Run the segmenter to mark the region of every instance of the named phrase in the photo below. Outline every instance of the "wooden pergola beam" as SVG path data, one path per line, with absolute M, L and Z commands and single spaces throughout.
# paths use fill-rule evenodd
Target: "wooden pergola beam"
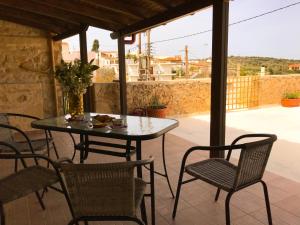
M 100 9 L 94 6 L 94 7 L 91 6 L 78 1 L 74 2 L 74 4 L 70 4 L 70 0 L 48 0 L 38 1 L 40 0 L 36 1 L 42 4 L 43 4 L 60 9 L 64 11 L 80 15 L 86 18 L 90 18 L 105 22 L 105 23 L 112 24 L 127 25 L 128 23 L 132 23 L 132 21 L 136 21 L 126 17 L 118 17 L 118 15 L 116 15 L 106 11 L 107 10 Z M 117 23 L 113 22 L 117 20 Z
M 64 31 L 64 29 L 60 27 L 50 23 L 47 23 L 43 21 L 38 21 L 24 17 L 18 14 L 13 14 L 9 13 L 1 8 L 0 9 L 0 17 L 1 19 L 16 23 L 23 25 L 28 26 L 39 29 L 44 30 L 48 32 L 59 33 Z
M 42 28 L 52 32 L 58 33 L 63 32 L 67 30 L 77 29 L 81 26 L 80 25 L 73 22 L 69 23 L 65 23 L 64 21 L 46 16 L 42 15 L 43 16 L 33 13 L 29 12 L 19 9 L 13 8 L 6 6 L 0 5 L 0 14 L 1 16 L 9 19 L 10 18 L 15 20 L 22 24 L 24 24 L 29 23 L 27 25 L 36 27 L 41 29 Z
M 121 26 L 117 23 L 107 23 L 100 20 L 95 19 L 88 17 L 82 16 L 82 15 L 63 10 L 44 3 L 44 1 L 36 0 L 26 0 L 26 3 L 22 0 L 0 0 L 0 5 L 8 6 L 15 9 L 21 9 L 28 12 L 34 13 L 40 16 L 46 16 L 50 17 L 54 19 L 58 19 L 66 22 L 67 23 L 89 24 L 89 25 L 97 27 L 103 29 L 112 30 L 116 30 Z
M 150 18 L 144 20 L 128 26 L 125 28 L 111 34 L 111 38 L 115 39 L 119 37 L 128 35 L 132 33 L 137 33 L 154 27 L 174 20 L 201 9 L 211 6 L 212 2 L 212 0 L 203 0 L 199 1 L 194 1 L 181 5 L 178 6 L 168 10 L 166 13 L 159 14 Z
M 72 36 L 79 34 L 82 30 L 82 28 L 80 28 L 78 29 L 71 30 L 69 31 L 63 32 L 59 34 L 52 36 L 52 40 L 55 41 L 59 41 Z
M 94 5 L 100 8 L 110 11 L 114 13 L 118 13 L 124 15 L 129 16 L 136 19 L 141 19 L 145 18 L 145 14 L 148 11 L 140 7 L 138 7 L 134 5 L 127 4 L 121 1 L 113 0 L 100 0 L 102 1 L 94 0 L 82 0 L 83 3 Z

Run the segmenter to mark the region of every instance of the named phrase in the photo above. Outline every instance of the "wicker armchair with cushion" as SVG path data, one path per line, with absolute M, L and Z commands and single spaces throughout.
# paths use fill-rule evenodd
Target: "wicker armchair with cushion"
M 47 154 L 48 158 L 52 147 L 57 158 L 59 158 L 55 144 L 52 135 L 50 131 L 44 131 L 44 136 L 39 138 L 35 138 L 31 137 L 29 133 L 27 133 L 15 126 L 11 125 L 11 119 L 16 118 L 24 120 L 28 120 L 30 122 L 33 120 L 38 120 L 39 118 L 33 116 L 21 114 L 11 113 L 0 113 L 0 141 L 12 144 L 22 153 L 39 154 Z M 9 153 L 10 149 L 3 146 L 0 149 L 0 153 Z M 17 171 L 17 165 L 18 167 L 17 160 L 15 162 L 15 171 Z
M 80 221 L 84 221 L 86 224 L 90 221 L 132 221 L 140 225 L 147 224 L 144 196 L 151 196 L 151 209 L 152 225 L 155 225 L 154 178 L 154 170 L 153 159 L 151 158 L 148 160 L 100 164 L 65 164 L 61 165 L 60 169 L 65 181 L 64 185 L 65 193 L 73 218 L 68 225 L 76 224 Z M 147 183 L 141 179 L 134 176 L 134 168 L 138 166 L 142 166 L 150 163 L 150 193 L 146 195 L 145 191 Z M 141 211 L 142 220 L 137 217 L 136 212 L 139 207 Z
M 173 218 L 175 218 L 181 189 L 181 185 L 199 179 L 208 183 L 218 188 L 215 199 L 217 202 L 221 190 L 228 192 L 225 203 L 226 225 L 230 225 L 230 199 L 235 192 L 260 182 L 263 186 L 268 217 L 269 225 L 272 225 L 272 219 L 267 187 L 266 183 L 262 179 L 265 169 L 273 144 L 277 138 L 275 135 L 267 134 L 247 134 L 239 137 L 234 140 L 230 146 L 198 146 L 190 148 L 184 155 L 181 167 L 173 213 Z M 211 151 L 223 151 L 228 150 L 228 154 L 226 159 L 216 158 L 209 159 L 191 164 L 186 165 L 186 160 L 191 153 L 198 150 Z M 237 165 L 230 163 L 229 161 L 232 151 L 233 150 L 241 149 L 239 160 Z M 183 181 L 183 177 L 184 173 L 190 174 L 193 178 Z M 250 142 L 245 142 L 251 139 L 253 140 Z
M 38 191 L 43 189 L 52 185 L 60 181 L 61 178 L 58 175 L 57 164 L 65 161 L 72 162 L 69 160 L 63 159 L 59 162 L 54 162 L 44 156 L 32 154 L 26 154 L 22 155 L 14 146 L 4 142 L 0 142 L 0 147 L 5 147 L 6 149 L 10 149 L 10 152 L 14 152 L 16 154 L 4 153 L 0 153 L 0 159 L 18 159 L 21 161 L 24 168 L 16 172 L 5 177 L 0 179 L 0 225 L 5 225 L 4 205 L 17 199 L 24 197 L 29 194 L 35 193 L 42 208 L 45 209 L 45 207 L 41 197 Z M 40 166 L 35 164 L 32 166 L 27 166 L 27 165 L 24 159 L 40 159 L 50 163 L 54 168 L 54 170 Z M 61 190 L 54 188 L 58 191 L 62 192 Z

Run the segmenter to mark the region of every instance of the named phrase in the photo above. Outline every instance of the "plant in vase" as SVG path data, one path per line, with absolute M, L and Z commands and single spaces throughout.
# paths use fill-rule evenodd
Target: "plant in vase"
M 285 107 L 295 107 L 300 106 L 300 92 L 285 92 L 283 96 L 281 101 L 281 105 Z
M 147 108 L 147 116 L 152 117 L 164 118 L 166 117 L 167 105 L 167 104 L 161 102 L 158 95 L 155 94 L 150 100 L 150 103 Z
M 70 113 L 72 116 L 75 115 L 83 114 L 83 95 L 86 91 L 88 87 L 92 85 L 92 73 L 100 67 L 92 64 L 93 60 L 87 63 L 85 63 L 80 60 L 76 60 L 73 62 L 68 63 L 62 60 L 60 65 L 56 66 L 55 77 L 60 83 L 62 87 L 63 93 L 67 100 L 65 105 L 67 113 Z

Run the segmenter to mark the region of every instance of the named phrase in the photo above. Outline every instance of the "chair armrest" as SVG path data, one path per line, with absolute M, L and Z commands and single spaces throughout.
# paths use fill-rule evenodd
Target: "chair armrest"
M 245 148 L 245 145 L 243 144 L 239 145 L 233 145 L 215 146 L 196 146 L 192 147 L 186 151 L 183 157 L 182 163 L 181 166 L 181 170 L 183 171 L 185 167 L 186 161 L 188 157 L 192 152 L 197 151 L 223 151 L 228 150 L 230 151 L 238 149 Z
M 54 168 L 57 173 L 59 173 L 59 169 L 58 164 L 54 161 L 45 156 L 38 154 L 0 154 L 0 159 L 22 159 L 20 160 L 29 159 L 41 159 L 46 161 Z
M 0 127 L 7 128 L 5 129 L 10 129 L 14 130 L 18 132 L 24 137 L 27 142 L 32 153 L 32 154 L 36 154 L 35 153 L 33 149 L 32 144 L 29 138 L 26 134 L 25 132 L 18 128 L 10 125 L 4 124 L 0 124 Z
M 16 117 L 20 117 L 36 120 L 40 120 L 40 118 L 33 116 L 25 114 L 11 113 L 4 113 L 8 116 Z
M 54 161 L 55 163 L 60 164 L 65 163 L 69 163 L 73 164 L 73 161 L 70 159 L 66 157 L 62 157 Z

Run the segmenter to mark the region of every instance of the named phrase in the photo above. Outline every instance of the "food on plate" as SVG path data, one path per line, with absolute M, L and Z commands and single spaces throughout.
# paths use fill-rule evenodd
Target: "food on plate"
M 93 124 L 93 128 L 101 128 L 107 126 L 107 123 L 95 122 Z
M 84 115 L 73 115 L 71 116 L 66 118 L 66 119 L 68 122 L 75 121 L 83 121 L 84 119 Z
M 113 118 L 114 119 L 116 118 L 106 115 L 97 115 L 92 118 L 102 123 L 108 123 L 112 122 Z

